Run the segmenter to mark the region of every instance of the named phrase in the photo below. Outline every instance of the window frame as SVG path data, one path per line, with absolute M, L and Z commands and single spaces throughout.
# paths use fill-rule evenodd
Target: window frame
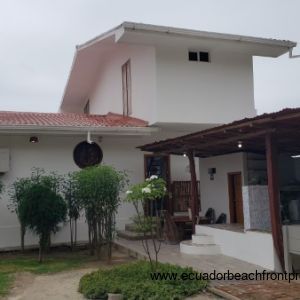
M 122 65 L 121 69 L 122 75 L 122 90 L 123 110 L 123 114 L 124 116 L 128 116 L 132 115 L 132 90 L 131 71 L 131 62 L 132 61 L 128 60 Z

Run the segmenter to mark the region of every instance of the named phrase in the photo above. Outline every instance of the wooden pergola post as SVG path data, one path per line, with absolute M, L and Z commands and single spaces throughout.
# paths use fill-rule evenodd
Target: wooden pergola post
M 195 163 L 193 151 L 189 151 L 187 154 L 189 161 L 189 165 L 191 176 L 191 201 L 190 205 L 192 214 L 192 221 L 193 229 L 193 233 L 195 233 L 196 217 L 199 213 L 198 196 L 198 189 L 196 173 L 195 167 Z
M 283 271 L 284 271 L 284 252 L 283 247 L 282 226 L 281 222 L 280 201 L 280 194 L 278 176 L 278 152 L 276 139 L 272 133 L 268 133 L 265 140 L 266 148 L 267 171 L 268 179 L 268 188 L 269 198 L 270 212 L 272 232 L 274 247 L 276 251 Z

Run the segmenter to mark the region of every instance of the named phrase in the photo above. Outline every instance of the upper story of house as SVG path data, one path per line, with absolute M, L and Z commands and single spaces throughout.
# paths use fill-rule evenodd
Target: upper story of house
M 152 124 L 211 124 L 224 123 L 245 117 L 253 117 L 256 113 L 254 102 L 253 69 L 253 56 L 278 57 L 296 46 L 294 42 L 191 30 L 125 22 L 119 26 L 77 47 L 71 70 L 64 93 L 60 108 L 61 112 L 85 112 L 93 114 L 106 114 L 110 112 L 118 113 L 143 119 Z

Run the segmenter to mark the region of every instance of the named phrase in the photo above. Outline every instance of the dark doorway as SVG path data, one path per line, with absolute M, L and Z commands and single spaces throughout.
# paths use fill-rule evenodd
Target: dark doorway
M 170 179 L 170 160 L 169 156 L 165 155 L 156 155 L 146 154 L 144 157 L 144 168 L 145 178 L 149 178 L 153 175 L 155 175 L 165 180 L 167 184 L 167 188 L 169 191 Z M 150 209 L 150 202 L 147 206 L 146 212 L 149 216 L 151 210 L 153 213 L 151 214 L 156 214 L 157 211 L 159 211 L 163 209 L 169 210 L 169 198 L 167 195 L 164 199 L 160 199 L 156 201 L 151 201 L 153 205 L 152 209 Z
M 242 191 L 242 176 L 241 172 L 236 172 L 238 173 L 228 173 L 228 190 L 229 194 L 230 216 L 230 222 L 233 223 L 244 224 L 243 204 Z

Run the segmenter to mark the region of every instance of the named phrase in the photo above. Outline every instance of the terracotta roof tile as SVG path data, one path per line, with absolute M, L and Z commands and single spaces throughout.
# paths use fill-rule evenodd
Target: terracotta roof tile
M 126 117 L 122 115 L 113 113 L 109 113 L 106 115 L 91 115 L 72 113 L 48 113 L 26 112 L 0 111 L 0 126 L 30 126 L 61 127 L 131 127 L 147 127 L 148 123 L 143 120 L 131 117 Z

